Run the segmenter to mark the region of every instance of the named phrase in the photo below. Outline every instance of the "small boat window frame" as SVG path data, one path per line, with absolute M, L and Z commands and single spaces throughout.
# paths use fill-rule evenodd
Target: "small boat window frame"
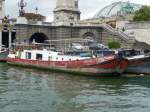
M 43 54 L 37 53 L 36 56 L 36 60 L 42 60 L 43 58 Z
M 31 59 L 32 55 L 31 52 L 26 52 L 26 59 Z
M 52 61 L 52 56 L 49 56 L 48 59 L 48 61 Z

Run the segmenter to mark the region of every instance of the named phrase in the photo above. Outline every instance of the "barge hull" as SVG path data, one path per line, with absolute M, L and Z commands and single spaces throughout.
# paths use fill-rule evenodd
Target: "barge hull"
M 150 57 L 147 57 L 138 59 L 129 60 L 129 65 L 127 69 L 124 71 L 127 73 L 144 74 L 150 74 Z
M 18 60 L 14 60 L 8 59 L 7 63 L 13 65 L 21 66 L 29 68 L 33 68 L 44 69 L 54 71 L 64 72 L 75 74 L 80 74 L 92 76 L 114 76 L 122 73 L 123 72 L 125 68 L 120 66 L 119 62 L 114 63 L 114 59 L 111 63 L 110 61 L 110 67 L 112 63 L 113 64 L 117 65 L 114 67 L 105 68 L 107 64 L 107 63 L 102 64 L 103 67 L 99 68 L 89 66 L 81 67 L 77 67 L 75 68 L 71 67 L 67 67 L 67 64 L 66 66 L 64 61 L 64 63 L 59 63 L 63 65 L 61 66 L 55 66 L 54 63 L 48 63 L 41 61 L 40 62 L 35 60 L 33 61 L 29 61 L 28 59 L 28 62 L 25 62 L 25 60 L 20 60 L 20 58 L 18 62 Z M 80 66 L 82 65 L 77 65 Z M 68 65 L 70 65 L 69 63 Z

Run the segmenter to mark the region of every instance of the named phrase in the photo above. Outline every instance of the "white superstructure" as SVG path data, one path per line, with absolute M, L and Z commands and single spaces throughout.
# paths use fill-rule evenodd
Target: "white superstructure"
M 78 55 L 67 55 L 62 52 L 58 52 L 50 51 L 45 49 L 43 50 L 25 50 L 22 52 L 16 52 L 16 54 L 9 54 L 9 56 L 7 57 L 12 58 L 18 57 L 22 59 L 35 60 L 50 61 L 70 61 L 77 60 L 90 59 L 91 57 L 86 56 L 88 57 L 86 57 Z

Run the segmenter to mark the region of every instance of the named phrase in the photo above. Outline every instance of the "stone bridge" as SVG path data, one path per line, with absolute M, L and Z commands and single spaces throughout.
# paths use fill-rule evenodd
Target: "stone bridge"
M 65 24 L 56 25 L 51 23 L 47 23 L 43 22 L 44 23 L 21 24 L 17 24 L 15 25 L 16 33 L 16 39 L 18 40 L 22 40 L 26 41 L 27 40 L 32 42 L 34 40 L 39 43 L 43 43 L 46 40 L 50 40 L 70 38 L 89 38 L 98 42 L 100 42 L 106 45 L 107 45 L 109 41 L 116 40 L 120 42 L 122 46 L 128 48 L 133 47 L 134 43 L 134 41 L 130 41 L 130 40 L 127 35 L 127 37 L 126 37 L 117 32 L 111 27 L 107 25 L 107 28 L 105 25 L 95 24 L 74 24 L 69 24 L 63 25 Z

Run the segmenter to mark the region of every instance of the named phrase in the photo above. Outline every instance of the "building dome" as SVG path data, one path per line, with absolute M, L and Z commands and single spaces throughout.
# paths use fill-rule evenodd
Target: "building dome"
M 132 14 L 136 11 L 140 9 L 140 8 L 143 6 L 138 4 L 127 2 L 123 2 L 119 1 L 121 2 L 117 2 L 110 4 L 112 5 L 109 5 L 100 10 L 94 17 L 95 18 L 107 17 L 118 16 L 122 16 L 128 14 Z

